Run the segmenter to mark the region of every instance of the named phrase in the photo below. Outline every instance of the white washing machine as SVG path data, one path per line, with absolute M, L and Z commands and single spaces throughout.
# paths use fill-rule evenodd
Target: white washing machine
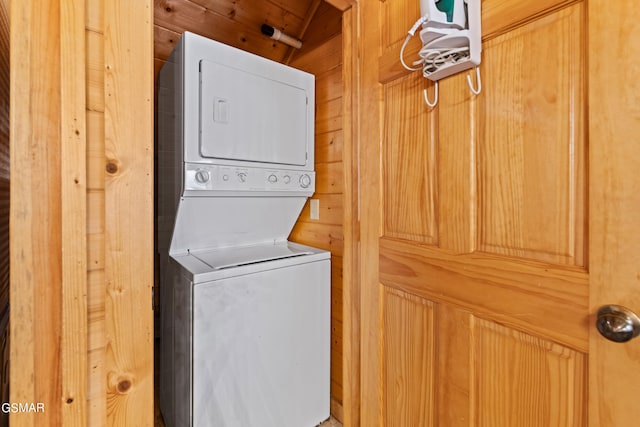
M 158 93 L 158 250 L 160 262 L 161 320 L 160 406 L 167 426 L 313 427 L 329 417 L 330 339 L 330 252 L 286 241 L 307 198 L 314 192 L 314 76 L 222 44 L 185 32 L 160 74 Z

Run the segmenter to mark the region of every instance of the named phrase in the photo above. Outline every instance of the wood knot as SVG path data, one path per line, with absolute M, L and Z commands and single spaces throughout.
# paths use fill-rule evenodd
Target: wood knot
M 132 385 L 132 384 L 131 380 L 127 379 L 123 379 L 117 383 L 117 391 L 122 394 L 127 393 L 130 389 Z
M 130 393 L 134 387 L 135 389 L 134 377 L 131 373 L 125 372 L 112 372 L 114 371 L 108 373 L 108 392 L 117 395 L 124 395 Z
M 72 398 L 68 398 L 66 401 L 67 404 L 69 404 L 73 403 L 74 399 Z
M 107 173 L 111 174 L 115 174 L 118 170 L 118 167 L 116 163 L 112 162 L 108 162 L 106 166 L 106 169 Z

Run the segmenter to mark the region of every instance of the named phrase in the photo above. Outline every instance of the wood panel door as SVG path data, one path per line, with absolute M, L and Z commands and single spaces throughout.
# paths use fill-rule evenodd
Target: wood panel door
M 633 138 L 640 134 L 640 90 L 635 82 L 640 65 L 640 11 L 632 1 L 482 0 L 482 93 L 476 97 L 468 90 L 465 72 L 440 81 L 438 107 L 429 110 L 422 98 L 422 89 L 434 90 L 418 73 L 409 74 L 401 68 L 397 54 L 408 30 L 419 15 L 418 0 L 362 0 L 356 7 L 360 17 L 360 88 L 361 288 L 362 385 L 361 426 L 631 426 L 640 415 L 640 406 L 633 402 L 640 389 L 640 339 L 623 344 L 608 342 L 595 331 L 594 314 L 601 304 L 621 304 L 640 312 L 640 279 L 636 254 L 640 252 L 640 175 L 640 148 Z M 417 51 L 417 41 L 406 50 L 408 58 Z

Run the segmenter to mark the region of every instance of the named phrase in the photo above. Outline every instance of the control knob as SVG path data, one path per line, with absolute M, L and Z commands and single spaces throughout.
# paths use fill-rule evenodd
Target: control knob
M 304 174 L 300 176 L 299 182 L 301 187 L 303 188 L 307 188 L 309 187 L 311 183 L 311 179 L 309 175 L 305 174 Z
M 278 180 L 276 175 L 272 174 L 268 176 L 268 182 L 272 183 L 276 183 L 277 181 Z
M 197 170 L 195 174 L 195 179 L 198 183 L 203 184 L 209 181 L 210 177 L 208 171 L 204 170 Z

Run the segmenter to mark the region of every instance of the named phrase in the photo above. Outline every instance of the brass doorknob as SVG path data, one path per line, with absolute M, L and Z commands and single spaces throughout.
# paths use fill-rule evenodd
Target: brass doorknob
M 634 338 L 640 334 L 640 318 L 631 310 L 622 306 L 616 305 L 605 305 L 598 310 L 596 322 L 597 328 L 601 335 L 610 340 L 616 342 L 626 342 Z

